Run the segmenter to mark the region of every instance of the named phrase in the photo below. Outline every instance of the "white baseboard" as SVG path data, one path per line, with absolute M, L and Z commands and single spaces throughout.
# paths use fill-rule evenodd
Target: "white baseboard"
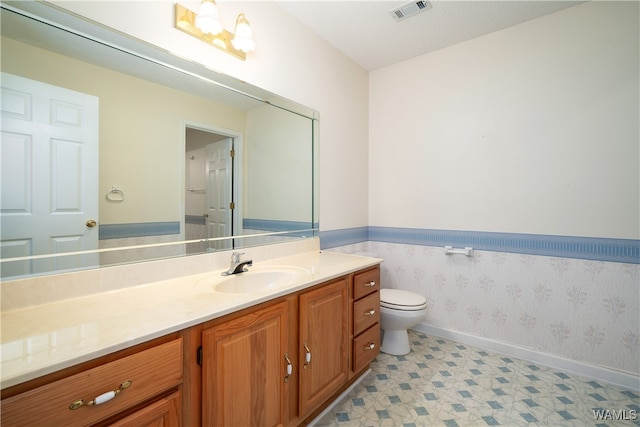
M 308 424 L 308 427 L 313 427 L 321 419 L 328 413 L 330 412 L 337 403 L 341 402 L 344 397 L 356 386 L 369 375 L 373 370 L 369 369 L 362 373 L 359 378 L 352 383 L 348 388 L 335 399 L 331 403 L 331 404 L 326 408 L 316 417 Z
M 640 392 L 640 377 L 627 373 L 570 359 L 505 342 L 498 341 L 483 337 L 424 323 L 420 323 L 411 329 L 430 335 L 440 337 L 461 343 L 471 345 L 486 350 L 511 356 L 544 366 L 585 377 L 590 378 L 637 392 Z

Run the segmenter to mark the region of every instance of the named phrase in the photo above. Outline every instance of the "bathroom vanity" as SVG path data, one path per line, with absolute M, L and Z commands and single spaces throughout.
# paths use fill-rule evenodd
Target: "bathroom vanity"
M 38 424 L 43 418 L 55 425 L 190 425 L 305 425 L 364 372 L 378 352 L 380 340 L 379 313 L 380 259 L 315 251 L 255 264 L 250 271 L 226 278 L 216 271 L 105 292 L 2 313 L 3 332 L 13 325 L 35 323 L 30 317 L 39 311 L 42 315 L 36 333 L 25 333 L 22 339 L 15 333 L 2 335 L 3 354 L 12 347 L 33 345 L 45 334 L 50 348 L 23 354 L 22 358 L 2 359 L 2 423 L 13 426 Z M 75 327 L 85 329 L 73 339 L 65 336 L 63 331 Z M 66 358 L 55 357 L 66 350 L 77 349 L 76 358 L 71 350 Z M 124 341 L 115 344 L 113 336 L 127 337 Z M 52 357 L 50 366 L 43 365 L 48 353 Z M 257 292 L 249 292 L 244 286 L 255 285 Z M 139 310 L 126 310 L 132 302 Z M 87 308 L 93 315 L 87 319 Z

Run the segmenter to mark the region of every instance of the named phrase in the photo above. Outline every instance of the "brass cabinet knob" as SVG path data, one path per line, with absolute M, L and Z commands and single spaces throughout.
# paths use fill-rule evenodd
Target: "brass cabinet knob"
M 97 224 L 97 222 L 95 220 L 91 219 L 86 221 L 86 225 L 88 228 L 92 228 L 96 226 Z

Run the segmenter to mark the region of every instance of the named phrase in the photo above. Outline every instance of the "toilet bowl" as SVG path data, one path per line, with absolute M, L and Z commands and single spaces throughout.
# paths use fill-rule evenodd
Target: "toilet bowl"
M 393 355 L 404 355 L 410 353 L 410 348 L 407 330 L 417 324 L 426 315 L 427 309 L 427 302 L 425 298 L 416 293 L 402 290 L 392 289 L 380 289 L 380 305 L 381 327 L 383 331 L 383 337 L 380 349 L 381 352 Z

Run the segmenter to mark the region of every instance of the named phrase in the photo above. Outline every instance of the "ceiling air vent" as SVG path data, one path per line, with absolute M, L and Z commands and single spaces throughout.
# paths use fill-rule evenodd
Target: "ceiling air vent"
M 431 4 L 425 0 L 419 0 L 417 1 L 413 1 L 391 10 L 389 12 L 394 19 L 399 22 L 419 13 L 427 10 L 432 8 Z

